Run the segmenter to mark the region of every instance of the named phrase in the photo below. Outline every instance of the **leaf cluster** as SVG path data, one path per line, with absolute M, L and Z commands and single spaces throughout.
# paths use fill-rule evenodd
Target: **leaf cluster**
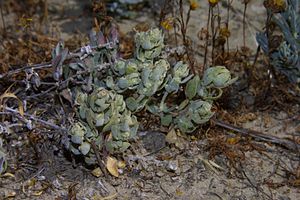
M 272 21 L 280 31 L 280 37 L 277 38 L 282 38 L 277 46 L 272 45 L 271 38 L 275 38 L 275 31 L 267 33 L 258 33 L 256 37 L 258 42 L 265 53 L 269 55 L 272 66 L 278 71 L 283 74 L 288 78 L 290 82 L 300 85 L 300 9 L 298 0 L 288 0 L 286 9 L 277 13 L 272 16 Z M 270 15 L 272 8 L 267 8 Z
M 77 121 L 71 127 L 69 131 L 69 140 L 65 146 L 75 155 L 83 155 L 88 164 L 96 163 L 96 157 L 90 143 L 96 144 L 99 149 L 106 148 L 110 153 L 123 152 L 130 146 L 130 142 L 135 138 L 139 125 L 135 114 L 143 110 L 160 117 L 162 126 L 172 126 L 178 128 L 183 132 L 190 133 L 202 124 L 207 122 L 215 114 L 212 110 L 213 101 L 221 96 L 223 88 L 233 83 L 238 78 L 232 78 L 229 71 L 224 66 L 216 66 L 207 69 L 202 77 L 192 74 L 188 65 L 180 61 L 172 65 L 162 53 L 164 46 L 164 39 L 162 31 L 158 29 L 151 29 L 146 32 L 138 32 L 135 36 L 135 53 L 133 58 L 125 60 L 117 56 L 117 40 L 112 41 L 104 37 L 102 33 L 95 33 L 95 42 L 88 45 L 91 50 L 89 54 L 63 66 L 63 73 L 64 78 L 74 77 L 77 82 L 82 81 L 82 85 L 72 87 L 72 93 L 76 96 L 75 100 L 77 117 Z M 106 62 L 110 63 L 108 68 L 100 68 Z M 181 101 L 174 101 L 174 97 L 184 97 Z M 104 41 L 108 42 L 111 45 L 104 45 Z

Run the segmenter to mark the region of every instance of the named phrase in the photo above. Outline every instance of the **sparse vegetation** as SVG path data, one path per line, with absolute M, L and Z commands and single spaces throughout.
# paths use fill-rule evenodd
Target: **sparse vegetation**
M 209 199 L 215 195 L 222 199 L 242 198 L 246 199 L 254 196 L 258 199 L 296 199 L 300 180 L 300 144 L 299 140 L 300 108 L 300 11 L 298 0 L 235 1 L 231 0 L 166 0 L 162 1 L 136 0 L 106 1 L 102 0 L 84 1 L 28 0 L 22 1 L 8 0 L 0 2 L 0 35 L 1 43 L 0 50 L 0 199 L 38 198 L 43 199 L 151 199 L 158 198 Z M 250 189 L 241 194 L 235 189 L 230 188 L 231 183 L 236 189 L 248 184 Z M 215 178 L 220 179 L 219 186 L 212 186 Z M 221 192 L 212 188 L 223 188 Z M 133 185 L 130 189 L 126 184 Z

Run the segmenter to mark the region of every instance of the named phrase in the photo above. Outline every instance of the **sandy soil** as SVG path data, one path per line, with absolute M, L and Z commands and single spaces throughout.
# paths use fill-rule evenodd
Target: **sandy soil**
M 41 158 L 39 163 L 25 163 L 22 171 L 15 172 L 16 177 L 6 176 L 0 177 L 0 200 L 10 195 L 16 197 L 13 199 L 67 199 L 72 194 L 76 194 L 77 199 L 152 199 L 187 199 L 204 200 L 209 199 L 256 200 L 265 199 L 294 200 L 299 199 L 300 194 L 299 187 L 293 187 L 288 181 L 291 176 L 290 172 L 298 168 L 300 174 L 299 161 L 299 153 L 294 153 L 279 147 L 265 143 L 252 141 L 250 147 L 247 139 L 241 139 L 239 144 L 227 144 L 226 148 L 237 154 L 234 164 L 224 155 L 221 148 L 215 148 L 221 152 L 212 157 L 208 150 L 212 141 L 207 137 L 197 140 L 179 138 L 179 145 L 165 143 L 165 134 L 154 131 L 140 132 L 140 139 L 133 145 L 133 149 L 124 155 L 127 166 L 121 173 L 120 178 L 102 176 L 97 178 L 92 175 L 90 170 L 79 164 L 75 166 L 66 158 L 65 153 L 56 146 L 46 142 L 40 146 Z M 54 0 L 49 0 L 49 31 L 61 30 L 53 34 L 66 40 L 79 35 L 85 35 L 91 27 L 92 21 L 91 15 L 86 15 L 86 10 L 87 1 L 69 0 L 65 2 Z M 278 109 L 263 112 L 252 110 L 253 118 L 242 121 L 238 125 L 265 133 L 271 134 L 284 138 L 300 137 L 299 123 L 293 115 L 282 110 Z M 254 53 L 257 47 L 255 39 L 255 33 L 263 28 L 265 19 L 265 11 L 262 5 L 262 0 L 250 1 L 247 14 L 246 44 Z M 229 27 L 231 31 L 230 48 L 235 49 L 241 46 L 242 34 L 243 6 L 240 1 L 234 1 L 231 11 Z M 206 2 L 201 1 L 200 8 L 192 12 L 188 34 L 195 44 L 200 42 L 196 34 L 206 26 L 208 8 Z M 146 12 L 133 19 L 117 21 L 123 33 L 131 31 L 140 21 L 155 25 L 152 12 Z M 235 134 L 219 128 L 214 128 L 215 132 L 235 138 Z M 24 147 L 27 153 L 33 154 L 33 149 L 19 142 L 16 146 L 20 151 Z M 226 5 L 224 4 L 220 6 L 221 15 L 226 16 Z M 12 12 L 5 17 L 8 24 L 14 16 Z M 299 105 L 292 105 L 294 112 L 300 111 Z M 201 130 L 199 134 L 204 135 L 205 130 Z M 162 144 L 155 144 L 159 139 Z M 209 128 L 205 134 L 209 135 Z M 228 110 L 229 116 L 232 111 Z M 159 0 L 154 2 L 160 4 Z M 241 116 L 246 114 L 241 112 Z

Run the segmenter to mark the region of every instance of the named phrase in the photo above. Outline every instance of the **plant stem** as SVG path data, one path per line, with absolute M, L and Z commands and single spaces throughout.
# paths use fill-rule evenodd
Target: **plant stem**
M 214 8 L 212 8 L 211 13 L 211 27 L 212 43 L 212 48 L 211 55 L 212 65 L 214 65 L 214 54 L 215 38 L 215 30 L 214 19 L 215 21 L 214 14 Z
M 213 123 L 218 126 L 234 131 L 238 132 L 239 133 L 243 136 L 249 136 L 254 138 L 259 141 L 268 142 L 285 147 L 286 148 L 296 152 L 299 152 L 300 148 L 300 144 L 297 144 L 296 142 L 286 139 L 281 138 L 274 136 L 265 134 L 255 131 L 242 128 L 231 125 L 224 122 L 220 120 L 214 119 L 213 118 Z
M 209 11 L 208 16 L 206 30 L 207 28 L 206 37 L 205 49 L 204 58 L 204 71 L 207 67 L 206 68 L 207 59 L 208 48 L 209 34 L 209 26 L 210 22 L 211 12 L 212 7 L 210 5 L 209 7 Z
M 4 18 L 2 6 L 3 2 L 1 2 L 0 5 L 1 17 L 4 31 L 4 35 L 6 35 L 6 26 Z
M 246 47 L 246 21 L 245 23 L 246 17 L 246 13 L 247 9 L 248 1 L 245 1 L 244 4 L 243 19 L 243 46 Z
M 51 123 L 35 117 L 35 116 L 25 113 L 24 112 L 24 116 L 28 117 L 33 120 L 40 123 L 52 128 L 57 130 L 66 131 L 66 128 L 63 128 L 54 124 Z M 7 107 L 5 107 L 4 110 L 8 112 L 16 114 L 20 116 L 21 116 L 20 112 L 11 108 Z M 26 118 L 25 121 L 27 121 Z

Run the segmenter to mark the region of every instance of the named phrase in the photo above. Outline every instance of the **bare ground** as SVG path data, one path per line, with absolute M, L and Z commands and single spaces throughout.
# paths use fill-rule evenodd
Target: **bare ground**
M 292 152 L 284 148 L 238 136 L 232 132 L 212 125 L 211 129 L 204 126 L 195 137 L 178 137 L 173 144 L 165 143 L 165 134 L 155 131 L 140 132 L 140 137 L 133 146 L 124 156 L 127 165 L 118 178 L 112 177 L 94 177 L 89 170 L 80 163 L 75 164 L 70 161 L 68 154 L 61 149 L 58 141 L 45 141 L 38 144 L 38 150 L 33 148 L 25 141 L 16 139 L 8 149 L 12 149 L 9 160 L 11 164 L 8 173 L 0 178 L 0 198 L 25 199 L 70 199 L 75 196 L 79 199 L 195 199 L 243 199 L 247 200 L 260 199 L 297 200 L 300 196 L 299 181 L 294 178 L 300 176 L 300 164 L 299 152 Z M 258 109 L 250 102 L 247 109 L 238 113 L 233 110 L 223 111 L 217 115 L 232 116 L 236 118 L 246 118 L 238 121 L 236 125 L 280 137 L 299 140 L 300 129 L 299 104 L 290 105 L 289 111 L 277 107 L 267 110 Z M 92 18 L 88 15 L 84 15 L 85 11 L 82 1 L 69 0 L 67 3 L 51 0 L 49 4 L 49 31 L 53 30 L 58 27 L 61 33 L 56 36 L 65 39 L 85 35 L 90 28 Z M 256 49 L 255 32 L 263 27 L 265 17 L 261 1 L 251 1 L 248 10 L 246 43 L 254 53 Z M 233 50 L 242 44 L 242 4 L 235 0 L 231 16 L 231 36 L 230 45 Z M 206 26 L 207 10 L 207 2 L 201 2 L 201 8 L 192 13 L 189 34 L 193 41 L 198 42 L 197 32 Z M 132 30 L 135 25 L 144 21 L 154 25 L 152 14 L 147 13 L 135 19 L 119 21 L 120 30 L 125 33 Z M 13 14 L 9 14 L 6 18 L 7 22 L 13 19 Z M 248 91 L 247 95 L 255 99 L 255 95 Z M 12 163 L 21 163 L 20 167 Z M 40 153 L 37 158 L 36 152 Z M 157 144 L 157 140 L 162 142 Z

